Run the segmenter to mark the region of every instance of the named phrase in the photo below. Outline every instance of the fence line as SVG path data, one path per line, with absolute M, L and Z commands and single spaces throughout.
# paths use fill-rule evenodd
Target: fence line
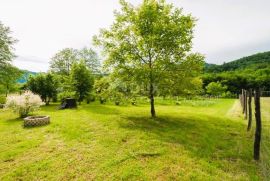
M 259 159 L 260 170 L 264 180 L 270 180 L 270 91 L 261 91 L 256 94 L 256 92 L 250 94 L 251 91 L 242 90 L 242 94 L 239 95 L 239 99 L 242 107 L 242 111 L 245 119 L 248 118 L 248 130 L 254 131 L 255 130 L 250 128 L 252 127 L 256 127 L 256 132 L 254 135 L 255 139 L 256 143 L 254 143 L 254 155 L 254 159 Z M 261 123 L 262 128 L 262 132 L 258 139 L 257 135 L 256 137 L 256 133 L 258 134 L 258 123 L 257 121 L 255 125 L 256 117 L 256 111 L 259 111 L 257 114 L 258 117 L 258 113 L 260 114 L 259 117 L 261 116 L 261 122 L 259 122 L 259 124 Z M 259 97 L 259 101 L 261 100 L 261 104 L 260 101 L 258 106 L 254 103 L 258 103 L 258 98 L 256 102 L 256 98 L 255 94 Z M 252 96 L 255 96 L 254 100 L 252 104 L 250 104 L 250 96 L 252 99 Z M 259 147 L 259 152 L 255 153 L 257 151 L 255 147 L 258 146 L 258 141 L 260 142 Z M 253 119 L 254 124 L 251 124 L 250 119 Z M 252 114 L 255 109 L 255 115 L 252 115 Z M 262 99 L 260 99 L 261 95 Z M 259 105 L 259 109 L 258 108 Z

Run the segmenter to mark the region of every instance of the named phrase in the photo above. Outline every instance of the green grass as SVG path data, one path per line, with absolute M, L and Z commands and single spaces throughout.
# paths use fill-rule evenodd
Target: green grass
M 157 118 L 152 120 L 149 116 L 149 105 L 127 106 L 101 105 L 97 103 L 80 105 L 78 109 L 70 110 L 57 110 L 55 105 L 44 107 L 38 114 L 51 116 L 51 124 L 46 126 L 31 128 L 22 128 L 22 119 L 16 119 L 16 115 L 9 111 L 0 110 L 0 180 L 70 180 L 74 179 L 81 180 L 260 180 L 259 165 L 252 160 L 253 138 L 252 133 L 246 133 L 246 122 L 241 118 L 239 105 L 233 100 L 214 100 L 208 104 L 197 103 L 187 104 L 181 104 L 180 106 L 159 104 L 156 106 Z

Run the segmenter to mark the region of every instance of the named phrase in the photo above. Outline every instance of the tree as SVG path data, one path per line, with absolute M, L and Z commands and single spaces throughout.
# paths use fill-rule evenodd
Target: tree
M 11 61 L 15 56 L 13 52 L 13 45 L 16 41 L 15 39 L 10 36 L 10 34 L 11 32 L 9 27 L 5 27 L 0 21 L 0 70 L 3 71 L 4 69 L 4 65 L 11 62 Z
M 110 81 L 109 77 L 103 77 L 97 80 L 95 80 L 94 87 L 96 93 L 98 98 L 99 98 L 100 103 L 103 104 L 105 101 L 106 103 L 107 98 L 109 97 L 109 93 Z
M 98 56 L 96 52 L 90 48 L 88 48 L 84 47 L 84 48 L 78 51 L 78 60 L 83 61 L 85 62 L 86 66 L 90 69 L 92 73 L 96 74 L 100 73 L 100 64 Z
M 71 70 L 71 74 L 70 76 L 74 91 L 76 92 L 76 95 L 78 99 L 79 103 L 83 101 L 85 97 L 89 94 L 93 86 L 94 82 L 94 80 L 90 70 L 88 69 L 83 61 L 81 61 L 81 62 L 73 64 Z
M 223 94 L 223 92 L 224 94 L 227 88 L 226 86 L 221 86 L 223 85 L 219 82 L 212 82 L 208 84 L 206 88 L 208 94 L 215 96 L 218 96 Z
M 37 94 L 41 96 L 42 101 L 46 103 L 46 105 L 49 105 L 50 101 L 57 96 L 58 81 L 56 77 L 55 77 L 50 73 L 46 74 L 40 74 L 36 76 L 31 76 L 26 84 L 26 88 Z
M 0 83 L 2 86 L 5 92 L 6 96 L 16 83 L 16 81 L 21 75 L 21 71 L 17 68 L 11 65 L 11 60 L 15 57 L 13 45 L 18 41 L 16 40 L 10 36 L 11 32 L 9 27 L 5 27 L 0 21 Z
M 72 64 L 77 61 L 77 50 L 70 48 L 66 48 L 55 54 L 50 63 L 50 70 L 55 73 L 57 73 L 61 75 L 66 75 L 66 76 L 70 75 L 70 72 Z
M 2 64 L 3 71 L 0 71 L 0 84 L 3 85 L 3 88 L 5 92 L 6 97 L 7 95 L 10 91 L 14 90 L 16 83 L 16 82 L 20 77 L 22 75 L 22 71 L 20 70 L 16 67 L 11 65 L 12 64 L 6 63 L 8 64 Z
M 189 15 L 183 15 L 182 10 L 174 7 L 170 4 L 166 4 L 164 0 L 159 1 L 155 0 L 144 0 L 142 4 L 136 7 L 122 0 L 119 2 L 122 6 L 121 11 L 115 13 L 115 20 L 110 29 L 103 29 L 98 36 L 94 36 L 94 40 L 95 44 L 102 47 L 106 56 L 105 65 L 108 69 L 118 75 L 129 77 L 138 84 L 148 87 L 148 95 L 150 100 L 151 110 L 151 116 L 155 118 L 156 114 L 154 104 L 154 98 L 159 85 L 165 81 L 168 81 L 168 88 L 179 78 L 195 76 L 202 67 L 203 63 L 203 56 L 197 53 L 193 54 L 189 53 L 192 47 L 193 29 L 195 25 L 195 19 Z
M 55 73 L 66 76 L 70 75 L 70 71 L 73 63 L 78 63 L 82 60 L 92 73 L 99 73 L 100 65 L 100 64 L 97 53 L 93 50 L 90 48 L 86 47 L 80 50 L 79 50 L 71 48 L 66 48 L 55 54 L 50 63 L 50 70 Z

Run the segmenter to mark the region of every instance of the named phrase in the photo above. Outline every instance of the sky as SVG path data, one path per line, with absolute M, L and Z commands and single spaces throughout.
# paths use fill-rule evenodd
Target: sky
M 85 47 L 90 47 L 100 51 L 92 46 L 92 36 L 98 34 L 100 28 L 107 28 L 113 23 L 114 19 L 113 11 L 120 8 L 118 0 L 0 0 L 0 21 L 5 25 L 10 27 L 12 31 L 12 36 L 19 40 L 14 47 L 17 57 L 13 62 L 14 65 L 22 69 L 38 72 L 43 72 L 48 70 L 49 66 L 49 62 L 53 55 L 62 49 L 67 48 L 74 48 L 79 49 Z M 270 0 L 171 0 L 167 0 L 168 3 L 173 3 L 175 7 L 182 7 L 185 14 L 191 13 L 198 20 L 195 29 L 192 51 L 204 54 L 206 58 L 206 62 L 220 64 L 259 52 L 270 51 L 270 25 L 269 21 L 270 15 Z M 143 0 L 128 0 L 131 4 L 138 5 Z

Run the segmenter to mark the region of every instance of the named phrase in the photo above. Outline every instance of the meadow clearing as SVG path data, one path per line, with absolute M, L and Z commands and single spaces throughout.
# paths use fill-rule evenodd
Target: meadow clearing
M 116 106 L 111 104 L 103 105 L 96 103 L 79 105 L 78 109 L 66 110 L 57 110 L 57 103 L 49 106 L 43 106 L 37 115 L 51 115 L 51 124 L 46 126 L 31 128 L 23 128 L 21 119 L 8 110 L 0 110 L 0 180 L 68 180 L 72 179 L 83 180 L 259 180 L 263 179 L 260 169 L 260 165 L 253 160 L 253 131 L 247 133 L 246 128 L 247 122 L 243 118 L 238 100 L 232 99 L 221 99 L 208 101 L 187 101 L 177 105 L 157 99 L 157 118 L 149 118 L 149 104 L 140 104 L 136 106 Z M 262 105 L 269 105 L 269 99 L 264 99 Z

